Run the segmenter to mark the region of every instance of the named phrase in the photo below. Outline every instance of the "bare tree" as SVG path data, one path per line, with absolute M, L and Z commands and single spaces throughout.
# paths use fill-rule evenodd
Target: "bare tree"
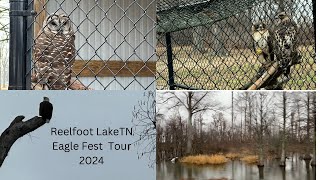
M 260 92 L 258 94 L 258 100 L 256 104 L 258 109 L 260 122 L 256 121 L 257 129 L 256 131 L 258 136 L 257 141 L 258 139 L 258 147 L 259 151 L 258 156 L 258 163 L 259 175 L 260 179 L 263 179 L 264 177 L 263 168 L 264 170 L 264 156 L 265 152 L 264 141 L 264 137 L 265 123 L 268 111 L 266 104 L 268 103 L 267 100 L 267 94 Z M 259 104 L 260 106 L 257 105 Z
M 286 92 L 283 92 L 282 99 L 283 99 L 282 103 L 283 107 L 283 119 L 282 130 L 281 147 L 281 156 L 280 165 L 281 167 L 285 167 L 286 155 L 286 148 L 285 150 L 286 144 L 286 119 L 287 113 L 286 115 L 287 111 L 287 97 Z
M 0 87 L 1 85 L 0 89 L 3 88 L 5 88 L 5 84 L 9 83 L 8 82 L 8 73 L 9 63 L 8 50 L 6 46 L 7 43 L 3 41 L 1 42 L 0 43 Z
M 9 7 L 5 6 L 7 3 L 7 5 L 9 4 L 4 1 L 6 0 L 0 0 L 0 35 L 2 34 L 4 36 L 0 36 L 0 42 L 1 41 L 8 41 L 9 39 L 9 11 Z
M 252 138 L 253 130 L 252 122 L 253 114 L 253 101 L 255 94 L 247 92 L 243 92 L 245 93 L 238 93 L 234 100 L 236 103 L 235 109 L 237 112 L 242 114 L 243 111 L 244 119 L 244 132 L 248 132 L 247 133 L 245 136 L 247 140 L 250 140 Z
M 232 98 L 231 102 L 232 100 L 231 111 L 231 132 L 232 138 L 233 140 L 234 132 L 234 94 L 232 90 L 232 96 L 231 100 Z
M 316 95 L 314 92 L 312 95 L 312 111 L 313 127 L 313 141 L 312 145 L 313 151 L 313 155 L 311 163 L 311 164 L 314 168 L 316 165 Z
M 168 105 L 168 109 L 171 109 L 176 107 L 183 108 L 187 111 L 188 115 L 187 124 L 187 134 L 188 132 L 187 141 L 187 146 L 186 153 L 191 155 L 192 151 L 192 145 L 194 134 L 193 130 L 194 130 L 192 121 L 193 119 L 193 115 L 204 111 L 213 110 L 218 110 L 219 105 L 215 102 L 210 101 L 206 100 L 206 96 L 207 98 L 209 92 L 195 92 L 190 91 L 186 92 L 170 92 L 164 93 L 159 103 L 161 104 L 165 104 L 170 103 L 170 105 Z
M 311 155 L 310 157 L 311 152 L 309 147 L 311 143 L 310 133 L 311 127 L 311 94 L 310 92 L 306 92 L 306 100 L 304 101 L 306 108 L 307 117 L 306 132 L 306 143 L 308 147 L 307 148 L 306 152 L 304 156 L 304 159 L 306 163 L 306 168 L 309 169 L 310 162 L 311 160 Z
M 3 163 L 7 156 L 12 146 L 15 142 L 16 140 L 33 131 L 39 128 L 47 122 L 41 118 L 36 116 L 26 121 L 22 120 L 26 117 L 22 116 L 17 116 L 11 123 L 7 129 L 1 134 L 0 139 L 0 168 L 3 164 Z
M 155 92 L 153 91 L 149 91 L 144 93 L 144 97 L 142 100 L 138 101 L 138 105 L 134 106 L 132 123 L 134 124 L 135 132 L 135 134 L 139 136 L 139 139 L 135 142 L 134 143 L 135 145 L 139 145 L 138 151 L 138 158 L 141 158 L 143 156 L 147 155 L 151 161 L 150 166 L 154 166 L 155 159 L 152 159 L 156 156 L 153 156 L 156 151 L 156 118 L 157 120 L 156 113 L 156 105 Z M 158 114 L 158 116 L 162 116 L 160 115 Z
M 302 141 L 301 128 L 301 123 L 302 119 L 301 114 L 301 101 L 302 101 L 300 96 L 295 95 L 293 99 L 294 103 L 293 108 L 295 110 L 296 114 L 297 121 L 296 122 L 296 128 L 297 126 L 296 131 L 298 132 L 296 132 L 299 143 L 300 142 Z

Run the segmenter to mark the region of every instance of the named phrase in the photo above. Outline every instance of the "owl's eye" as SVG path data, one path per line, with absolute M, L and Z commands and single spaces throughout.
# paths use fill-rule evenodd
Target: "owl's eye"
M 54 26 L 56 26 L 57 25 L 53 20 L 50 24 Z

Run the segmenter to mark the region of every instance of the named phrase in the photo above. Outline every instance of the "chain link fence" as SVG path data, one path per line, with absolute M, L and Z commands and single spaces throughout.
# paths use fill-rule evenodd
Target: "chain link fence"
M 211 0 L 196 0 L 188 1 L 158 0 L 157 5 L 157 47 L 156 52 L 158 57 L 157 68 L 157 89 L 253 89 L 291 89 L 295 90 L 316 89 L 315 35 L 315 8 L 312 0 L 249 0 L 239 1 L 223 0 L 219 1 Z M 285 12 L 296 25 L 296 50 L 300 56 L 298 62 L 293 62 L 289 68 L 291 73 L 285 73 L 280 64 L 280 52 L 273 51 L 276 57 L 274 61 L 268 62 L 264 56 L 260 55 L 253 36 L 254 32 L 252 28 L 260 24 L 264 24 L 266 29 L 271 33 L 276 29 L 277 14 L 281 11 Z
M 157 58 L 155 49 L 156 45 L 156 0 L 31 0 L 12 1 L 10 12 L 11 22 L 21 21 L 10 33 L 12 38 L 11 44 L 16 43 L 11 47 L 13 54 L 17 54 L 17 48 L 21 48 L 24 54 L 20 56 L 25 63 L 13 56 L 10 64 L 11 70 L 10 89 L 46 89 L 99 90 L 150 90 L 155 89 L 156 71 L 156 62 Z M 18 38 L 15 31 L 24 31 Z

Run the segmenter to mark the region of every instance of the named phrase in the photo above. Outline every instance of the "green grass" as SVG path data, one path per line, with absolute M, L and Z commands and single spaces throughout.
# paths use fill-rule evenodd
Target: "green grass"
M 186 46 L 181 47 L 176 47 L 173 49 L 175 57 L 174 61 L 175 81 L 177 83 L 201 89 L 238 89 L 250 81 L 250 79 L 256 75 L 256 72 L 260 67 L 263 60 L 259 59 L 248 49 L 231 49 L 229 55 L 225 57 L 218 57 L 209 52 L 207 53 L 200 53 L 192 49 L 192 47 Z M 316 65 L 313 56 L 315 53 L 313 46 L 301 47 L 299 48 L 302 55 L 302 63 L 293 67 L 291 73 L 291 80 L 286 83 L 284 87 L 286 89 L 299 90 L 312 89 L 316 89 Z M 157 48 L 157 52 L 159 59 L 157 62 L 157 89 L 167 89 L 169 88 L 167 84 L 168 78 L 167 60 L 165 48 Z

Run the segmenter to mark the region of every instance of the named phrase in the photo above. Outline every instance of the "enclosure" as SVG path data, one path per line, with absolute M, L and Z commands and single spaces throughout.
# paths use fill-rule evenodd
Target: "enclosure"
M 252 25 L 259 22 L 265 23 L 267 27 L 272 29 L 277 13 L 284 10 L 292 19 L 297 25 L 297 48 L 301 55 L 301 63 L 291 67 L 290 80 L 287 82 L 283 82 L 283 89 L 315 89 L 316 85 L 315 37 L 315 8 L 312 4 L 316 1 L 306 0 L 246 0 L 242 1 L 222 0 L 195 0 L 189 1 L 159 0 L 157 4 L 157 54 L 159 58 L 157 65 L 157 89 L 240 89 L 252 80 L 264 62 L 255 52 L 254 47 L 251 29 Z M 284 77 L 279 76 L 280 82 Z
M 21 1 L 11 1 L 10 6 L 10 18 L 11 24 L 10 35 L 10 81 L 9 89 L 33 89 L 38 83 L 32 84 L 31 80 L 37 60 L 34 56 L 34 50 L 37 43 L 42 32 L 42 27 L 47 26 L 43 23 L 50 14 L 65 14 L 70 18 L 75 37 L 75 48 L 76 54 L 73 58 L 74 62 L 72 65 L 72 82 L 83 87 L 79 89 L 130 90 L 138 90 L 155 89 L 155 77 L 156 66 L 155 62 L 157 59 L 155 52 L 156 40 L 156 31 L 155 27 L 156 21 L 156 5 L 155 0 L 121 0 L 117 1 L 109 0 L 42 0 L 25 0 Z M 70 89 L 73 83 L 66 85 L 65 89 Z M 50 44 L 50 46 L 56 46 L 56 44 Z

